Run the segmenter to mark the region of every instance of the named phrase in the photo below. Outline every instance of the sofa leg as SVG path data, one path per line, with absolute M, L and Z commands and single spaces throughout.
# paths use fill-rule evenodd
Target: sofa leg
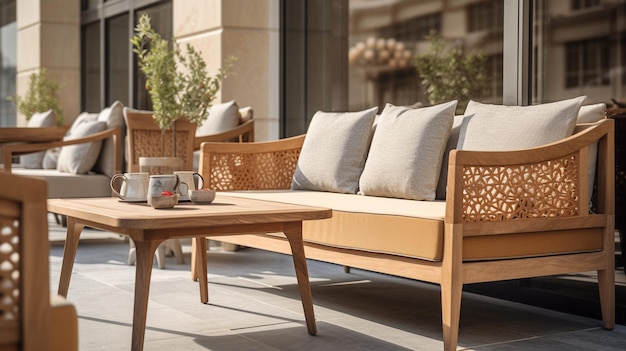
M 615 275 L 614 271 L 606 270 L 598 270 L 598 277 L 599 293 L 601 308 L 603 323 L 603 327 L 607 330 L 613 330 L 615 323 Z
M 443 334 L 444 350 L 449 351 L 456 350 L 458 342 L 458 337 L 460 317 L 460 313 L 462 290 L 462 284 L 457 282 L 446 282 L 442 281 L 441 286 L 442 314 L 442 324 Z
M 343 266 L 344 272 L 346 273 L 350 273 L 351 267 L 349 266 Z

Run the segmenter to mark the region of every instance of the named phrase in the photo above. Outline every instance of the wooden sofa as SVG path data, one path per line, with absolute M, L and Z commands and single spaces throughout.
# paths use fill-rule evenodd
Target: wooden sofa
M 44 179 L 48 185 L 48 198 L 92 197 L 111 196 L 110 181 L 112 175 L 121 172 L 122 168 L 125 128 L 122 112 L 124 106 L 118 101 L 96 113 L 81 113 L 67 130 L 67 134 L 62 139 L 53 141 L 31 142 L 24 140 L 25 142 L 0 145 L 0 150 L 3 154 L 3 168 L 5 172 Z M 28 168 L 12 165 L 11 161 L 16 156 L 45 151 L 60 156 L 59 152 L 52 151 L 67 149 L 69 153 L 69 169 L 57 168 L 56 159 L 49 167 Z M 89 125 L 94 126 L 98 124 L 103 126 L 101 131 L 85 134 L 80 132 L 88 130 Z M 92 149 L 93 144 L 100 146 Z M 40 128 L 44 134 L 45 128 Z
M 201 148 L 200 171 L 207 187 L 218 189 L 217 201 L 224 195 L 249 197 L 333 208 L 333 218 L 302 223 L 307 258 L 439 284 L 441 288 L 443 341 L 445 350 L 455 350 L 457 345 L 462 291 L 465 284 L 590 271 L 597 271 L 604 329 L 614 328 L 614 151 L 613 120 L 604 119 L 592 124 L 577 125 L 577 133 L 567 138 L 544 146 L 516 151 L 492 152 L 454 150 L 449 153 L 446 200 L 420 201 L 315 191 L 289 190 L 304 139 L 304 135 L 275 141 L 247 143 L 203 143 Z M 282 235 L 269 233 L 265 235 L 221 236 L 220 241 L 289 254 L 289 244 Z M 597 194 L 594 209 L 590 210 L 588 179 L 589 148 L 597 146 Z

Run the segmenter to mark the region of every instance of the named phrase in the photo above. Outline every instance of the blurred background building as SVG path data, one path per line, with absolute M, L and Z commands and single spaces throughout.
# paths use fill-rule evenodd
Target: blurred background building
M 354 110 L 391 103 L 398 105 L 429 104 L 413 59 L 431 50 L 426 36 L 434 31 L 440 34 L 449 46 L 484 55 L 488 82 L 487 93 L 471 98 L 488 103 L 527 104 L 547 102 L 587 94 L 587 103 L 626 101 L 624 89 L 626 52 L 626 0 L 192 0 L 0 0 L 0 126 L 24 125 L 25 120 L 5 98 L 25 91 L 30 74 L 45 66 L 50 76 L 61 83 L 60 99 L 68 124 L 82 111 L 98 111 L 116 100 L 137 109 L 150 109 L 150 103 L 129 41 L 135 22 L 142 12 L 152 15 L 154 25 L 164 37 L 172 37 L 182 44 L 190 43 L 202 51 L 213 73 L 233 54 L 238 59 L 219 96 L 220 101 L 236 100 L 241 106 L 251 105 L 255 111 L 257 140 L 266 140 L 303 133 L 316 110 Z

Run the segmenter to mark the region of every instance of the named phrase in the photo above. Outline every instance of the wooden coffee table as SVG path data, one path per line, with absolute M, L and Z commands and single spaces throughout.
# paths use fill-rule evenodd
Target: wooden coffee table
M 266 201 L 222 196 L 218 194 L 214 202 L 209 205 L 195 205 L 191 203 L 180 203 L 175 208 L 156 210 L 143 203 L 125 203 L 113 198 L 48 199 L 48 211 L 67 216 L 67 235 L 64 250 L 58 293 L 67 296 L 74 261 L 81 232 L 85 226 L 97 228 L 129 236 L 136 244 L 136 269 L 132 343 L 132 350 L 142 350 L 145 331 L 150 280 L 155 252 L 160 243 L 169 238 L 193 237 L 199 254 L 196 254 L 201 302 L 208 303 L 206 244 L 204 237 L 225 235 L 278 232 L 283 232 L 290 244 L 308 331 L 312 335 L 317 334 L 307 267 L 302 240 L 302 221 L 328 218 L 332 216 L 332 210 L 325 208 L 320 208 Z

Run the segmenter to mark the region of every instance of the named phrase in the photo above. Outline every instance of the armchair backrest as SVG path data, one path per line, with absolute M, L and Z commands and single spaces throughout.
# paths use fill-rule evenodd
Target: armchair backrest
M 296 136 L 272 141 L 239 143 L 207 142 L 202 144 L 199 163 L 199 172 L 203 177 L 205 187 L 221 191 L 244 190 L 269 190 L 290 189 L 305 135 Z
M 172 130 L 166 130 L 163 142 L 162 132 L 153 117 L 152 111 L 147 111 L 137 110 L 126 107 L 124 110 L 124 117 L 127 129 L 126 144 L 126 152 L 127 172 L 139 172 L 139 157 L 177 157 L 183 159 L 183 170 L 192 170 L 194 138 L 196 128 L 196 124 L 191 122 L 184 118 L 180 118 L 175 122 L 176 138 L 176 155 L 173 155 L 173 143 Z

